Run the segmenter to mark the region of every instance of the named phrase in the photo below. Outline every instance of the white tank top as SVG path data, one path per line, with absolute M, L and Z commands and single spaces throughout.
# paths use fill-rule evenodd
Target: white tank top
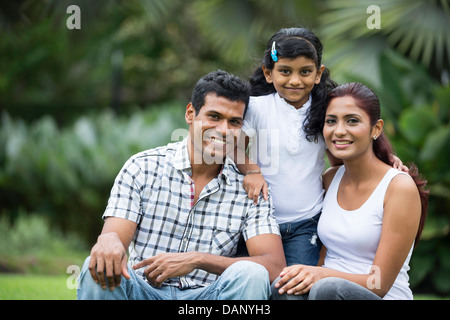
M 369 274 L 374 259 L 381 234 L 383 215 L 383 204 L 386 191 L 392 179 L 398 174 L 407 174 L 392 168 L 388 171 L 365 203 L 358 209 L 349 211 L 341 208 L 337 201 L 337 191 L 346 167 L 341 166 L 337 171 L 327 191 L 323 204 L 323 210 L 318 225 L 318 233 L 319 237 L 327 249 L 324 266 L 331 269 L 354 274 Z M 407 273 L 412 252 L 412 247 L 393 285 L 384 298 L 400 300 L 413 298 L 409 285 L 409 277 Z

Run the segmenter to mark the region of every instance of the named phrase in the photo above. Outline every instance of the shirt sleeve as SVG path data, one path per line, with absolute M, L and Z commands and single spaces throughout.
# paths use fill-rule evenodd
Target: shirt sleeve
M 248 106 L 244 120 L 242 128 L 246 135 L 252 138 L 256 135 L 256 131 L 259 125 L 259 118 L 260 114 L 258 111 L 258 105 L 256 97 L 250 97 L 249 105 Z
M 106 209 L 103 215 L 103 219 L 110 217 L 118 217 L 133 221 L 134 222 L 139 223 L 142 215 L 141 212 L 141 192 L 143 184 L 143 174 L 136 158 L 130 158 L 124 165 L 115 179 L 110 195 Z
M 243 236 L 246 241 L 251 238 L 258 235 L 267 234 L 276 234 L 280 236 L 279 227 L 273 215 L 273 209 L 272 198 L 269 193 L 269 199 L 266 201 L 264 201 L 261 196 L 257 205 L 251 205 L 245 222 L 245 226 L 243 232 Z

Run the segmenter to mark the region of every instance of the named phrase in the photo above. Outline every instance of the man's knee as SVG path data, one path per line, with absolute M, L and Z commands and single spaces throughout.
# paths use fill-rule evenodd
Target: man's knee
M 238 281 L 260 282 L 268 283 L 269 279 L 269 274 L 265 267 L 257 263 L 251 261 L 247 261 L 239 261 L 231 265 L 227 270 L 235 275 L 237 279 L 242 278 Z
M 249 299 L 262 300 L 267 299 L 270 295 L 270 289 L 269 274 L 265 267 L 257 263 L 249 261 L 238 261 L 227 268 L 221 277 L 222 284 L 226 286 L 230 292 L 234 292 L 237 299 Z

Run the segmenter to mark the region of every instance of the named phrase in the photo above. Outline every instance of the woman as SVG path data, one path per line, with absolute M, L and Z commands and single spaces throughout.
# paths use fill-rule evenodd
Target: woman
M 407 271 L 413 248 L 419 239 L 425 219 L 428 201 L 428 192 L 422 189 L 426 183 L 418 177 L 417 167 L 412 166 L 408 174 L 392 168 L 391 158 L 392 148 L 382 131 L 384 122 L 380 117 L 380 105 L 377 96 L 367 87 L 359 83 L 343 84 L 329 93 L 323 131 L 323 135 L 328 149 L 335 157 L 343 160 L 344 166 L 330 168 L 325 174 L 323 180 L 326 192 L 322 215 L 319 221 L 318 234 L 326 249 L 323 266 L 316 267 L 301 265 L 297 265 L 285 268 L 274 285 L 273 298 L 280 299 L 297 296 L 303 299 L 413 299 L 412 293 L 409 287 Z

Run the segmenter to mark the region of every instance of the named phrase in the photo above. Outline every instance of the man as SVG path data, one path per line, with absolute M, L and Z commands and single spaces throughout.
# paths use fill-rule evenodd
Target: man
M 285 260 L 277 224 L 271 215 L 272 207 L 271 199 L 254 204 L 242 187 L 243 176 L 226 154 L 232 151 L 239 135 L 249 98 L 249 86 L 240 79 L 223 71 L 217 71 L 200 78 L 194 89 L 191 100 L 186 109 L 185 119 L 189 126 L 189 134 L 183 141 L 139 153 L 128 160 L 116 178 L 104 216 L 105 220 L 103 230 L 84 265 L 79 280 L 78 299 L 267 299 L 270 295 L 270 281 L 275 280 L 285 265 Z M 246 241 L 249 257 L 234 257 L 241 233 Z M 129 248 L 130 257 L 128 266 L 126 248 Z

